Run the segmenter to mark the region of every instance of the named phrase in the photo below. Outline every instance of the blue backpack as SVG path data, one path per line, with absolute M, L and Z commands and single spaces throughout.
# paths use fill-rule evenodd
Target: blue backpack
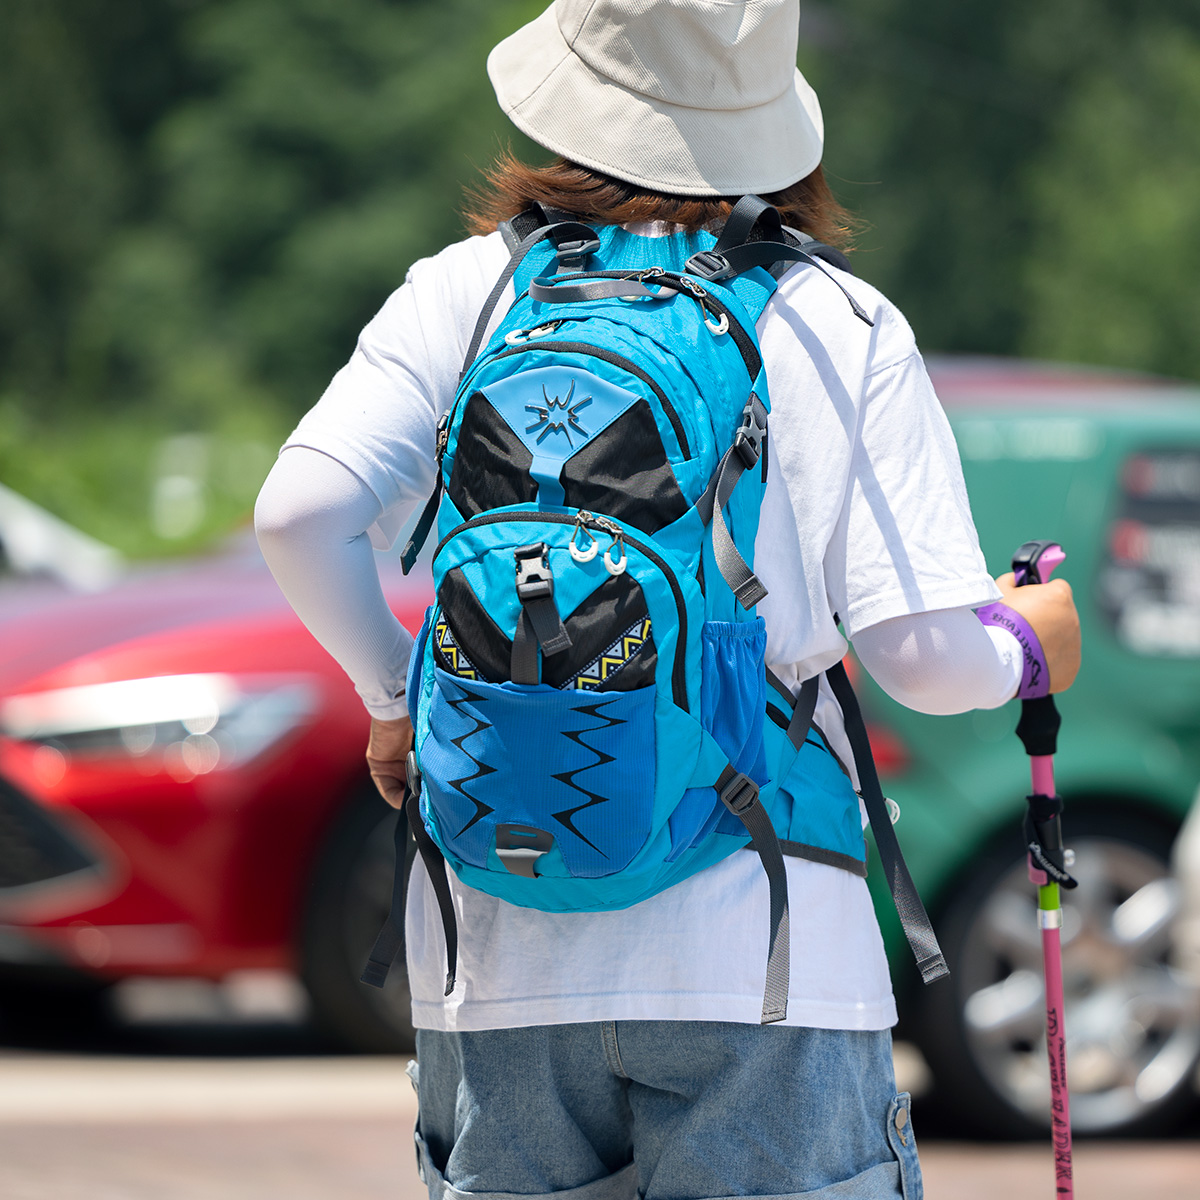
M 363 980 L 380 985 L 402 943 L 407 827 L 411 828 L 439 898 L 448 943 L 447 995 L 454 986 L 457 936 L 445 865 L 467 885 L 517 905 L 555 912 L 621 910 L 747 847 L 759 852 L 769 880 L 771 933 L 762 1021 L 786 1017 L 789 936 L 785 853 L 867 874 L 858 793 L 813 719 L 818 679 L 806 681 L 797 698 L 764 667 L 766 632 L 754 606 L 766 593 L 752 566 L 767 465 L 768 388 L 754 326 L 785 268 L 837 254 L 782 226 L 778 212 L 756 197 L 744 197 L 717 238 L 703 232 L 650 238 L 538 208 L 520 216 L 503 231 L 514 253 L 480 315 L 453 404 L 437 429 L 438 483 L 401 561 L 410 567 L 436 516 L 439 540 L 432 559 L 435 596 L 413 650 L 406 691 L 415 734 L 408 774 L 411 793 L 397 827 L 397 893 Z M 845 714 L 876 839 L 927 982 L 946 968 L 895 843 L 849 683 L 839 668 L 828 675 Z M 510 280 L 517 298 L 481 352 L 483 333 Z M 843 288 L 856 316 L 871 320 Z

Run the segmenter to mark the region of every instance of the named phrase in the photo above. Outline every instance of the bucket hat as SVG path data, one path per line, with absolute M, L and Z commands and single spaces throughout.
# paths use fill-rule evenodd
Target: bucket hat
M 681 195 L 729 195 L 780 190 L 809 174 L 821 160 L 824 124 L 816 94 L 796 67 L 799 0 L 557 0 L 541 15 L 495 46 L 486 65 L 501 107 L 518 128 L 542 146 L 573 162 L 652 190 Z

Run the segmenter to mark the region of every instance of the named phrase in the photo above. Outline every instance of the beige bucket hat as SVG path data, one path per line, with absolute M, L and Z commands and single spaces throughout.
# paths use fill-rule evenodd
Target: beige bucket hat
M 799 0 L 556 0 L 544 13 L 493 48 L 486 65 L 501 107 L 521 131 L 546 148 L 574 162 L 652 190 L 681 195 L 729 195 L 780 190 L 809 174 L 821 160 L 824 124 L 816 95 L 796 67 Z

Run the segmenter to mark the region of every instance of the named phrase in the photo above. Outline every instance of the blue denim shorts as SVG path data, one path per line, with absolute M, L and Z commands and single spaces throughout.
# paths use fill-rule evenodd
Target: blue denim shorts
M 841 1031 L 700 1021 L 608 1021 L 471 1032 L 418 1031 L 418 1166 L 432 1200 L 501 1200 L 521 1196 L 553 1196 L 569 1200 L 713 1200 L 727 1197 L 922 1200 L 922 1183 L 907 1094 L 895 1093 L 890 1032 Z

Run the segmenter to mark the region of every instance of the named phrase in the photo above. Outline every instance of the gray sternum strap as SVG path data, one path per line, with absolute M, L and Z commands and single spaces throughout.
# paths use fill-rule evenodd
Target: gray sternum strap
M 729 531 L 723 511 L 744 472 L 756 466 L 764 450 L 763 443 L 767 426 L 767 409 L 752 392 L 743 412 L 743 419 L 733 444 L 723 457 L 706 491 L 697 502 L 697 509 L 704 523 L 712 523 L 713 550 L 720 573 L 744 609 L 748 610 L 767 596 L 767 590 L 750 568 L 737 548 Z
M 539 543 L 517 548 L 514 554 L 516 565 L 516 591 L 522 607 L 514 634 L 510 664 L 510 673 L 513 683 L 533 685 L 538 683 L 537 645 L 541 646 L 544 656 L 560 653 L 570 647 L 572 643 L 553 598 L 554 584 L 545 544 Z
M 759 854 L 768 878 L 770 901 L 770 935 L 761 1023 L 765 1025 L 786 1019 L 790 976 L 790 924 L 787 876 L 780 842 L 765 808 L 759 801 L 758 787 L 745 775 L 727 765 L 714 786 L 722 802 L 744 825 L 752 840 L 752 848 Z

